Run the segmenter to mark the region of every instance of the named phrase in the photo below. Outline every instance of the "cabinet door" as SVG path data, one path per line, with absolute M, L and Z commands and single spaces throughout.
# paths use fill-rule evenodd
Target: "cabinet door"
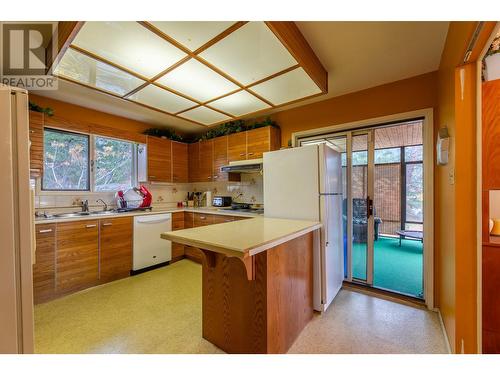
M 172 182 L 172 177 L 171 152 L 172 142 L 167 139 L 163 139 L 156 137 L 148 136 L 147 141 L 148 163 L 148 181 L 165 182 Z
M 261 128 L 252 130 L 247 132 L 247 159 L 253 159 L 262 158 L 264 152 L 266 152 L 279 149 L 280 140 L 279 139 L 280 134 L 278 129 L 274 127 L 269 126 Z
M 227 165 L 228 161 L 227 153 L 228 151 L 228 136 L 221 136 L 223 137 L 218 137 L 213 140 L 213 164 L 214 168 L 213 175 L 214 181 L 228 181 L 228 174 L 220 171 L 220 167 Z
M 228 136 L 228 161 L 246 160 L 247 156 L 246 155 L 247 152 L 246 143 L 247 132 L 242 132 L 238 133 L 232 134 Z
M 195 213 L 194 216 L 194 227 L 198 227 L 203 226 L 214 224 L 214 216 L 216 215 L 205 214 L 201 214 Z
M 177 183 L 181 183 L 188 182 L 188 144 L 172 141 L 172 182 Z
M 99 278 L 102 283 L 122 278 L 128 277 L 132 268 L 133 224 L 132 217 L 121 217 L 123 218 L 103 219 L 100 220 L 100 231 L 99 274 Z
M 482 246 L 482 318 L 483 340 L 483 353 L 493 353 L 500 348 L 500 297 L 499 293 L 500 287 L 500 247 L 492 246 Z
M 29 111 L 29 135 L 31 143 L 30 150 L 30 173 L 32 177 L 38 177 L 42 175 L 43 171 L 43 134 L 44 114 L 39 112 Z
M 36 244 L 35 263 L 33 266 L 33 283 L 34 303 L 37 304 L 48 300 L 54 297 L 55 293 L 55 257 L 56 246 L 55 237 L 56 225 L 54 224 L 37 224 L 35 229 L 36 233 Z
M 188 170 L 189 182 L 200 182 L 199 171 L 199 146 L 200 142 L 195 142 L 197 143 L 192 143 L 188 145 Z
M 199 142 L 199 164 L 200 182 L 208 182 L 213 180 L 213 144 L 214 146 L 213 140 L 208 140 L 206 141 Z
M 194 226 L 194 213 L 190 212 L 185 212 L 184 215 L 184 228 L 193 228 Z
M 173 231 L 177 230 L 184 229 L 185 212 L 175 212 L 173 213 L 172 214 L 172 229 Z
M 184 229 L 185 216 L 184 212 L 173 212 L 172 215 L 172 231 Z M 184 245 L 178 243 L 172 242 L 172 258 L 170 263 L 173 263 L 184 258 Z
M 62 293 L 80 290 L 98 284 L 98 263 L 99 229 L 97 220 L 85 220 L 57 224 L 56 276 L 56 292 Z

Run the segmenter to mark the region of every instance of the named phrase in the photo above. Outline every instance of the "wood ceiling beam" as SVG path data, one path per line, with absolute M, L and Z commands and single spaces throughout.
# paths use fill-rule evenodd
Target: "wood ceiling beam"
M 69 47 L 71 43 L 78 33 L 82 27 L 84 23 L 83 21 L 59 21 L 56 29 L 47 47 L 46 52 L 46 67 L 48 73 L 52 73 L 54 63 L 60 59 Z
M 266 24 L 302 67 L 315 83 L 316 83 L 323 93 L 328 93 L 328 74 L 327 72 L 301 32 L 293 21 L 266 21 Z

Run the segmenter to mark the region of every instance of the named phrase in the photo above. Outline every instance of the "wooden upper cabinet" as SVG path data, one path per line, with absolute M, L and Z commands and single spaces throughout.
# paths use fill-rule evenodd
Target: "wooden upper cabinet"
M 214 144 L 213 140 L 209 140 L 205 141 L 199 142 L 199 181 L 202 182 L 213 181 L 213 150 Z
M 172 140 L 149 136 L 147 137 L 148 157 L 148 180 L 158 182 L 172 182 Z
M 99 262 L 98 256 L 99 248 L 99 224 L 98 220 L 84 220 L 82 221 L 66 222 L 57 224 L 57 233 L 56 242 L 57 246 L 56 265 L 56 293 L 64 293 L 79 290 L 98 284 Z
M 228 159 L 227 155 L 228 149 L 228 136 L 221 136 L 223 137 L 218 137 L 213 140 L 213 181 L 227 181 L 227 173 L 220 172 L 220 168 L 228 163 Z
M 100 227 L 99 246 L 100 244 L 99 259 L 99 278 L 101 282 L 107 282 L 118 279 L 128 277 L 132 268 L 133 229 L 133 221 L 132 217 L 102 219 L 99 221 Z
M 279 131 L 276 127 L 268 126 L 262 128 L 254 129 L 247 132 L 247 159 L 255 159 L 263 157 L 263 153 L 274 150 L 279 149 L 279 138 L 280 136 Z
M 33 266 L 33 285 L 34 303 L 37 304 L 49 300 L 54 296 L 55 290 L 55 266 L 56 244 L 56 224 L 37 224 L 35 229 L 36 235 L 36 242 L 35 263 Z
M 241 133 L 230 134 L 228 137 L 228 149 L 227 153 L 229 162 L 233 161 L 246 160 L 247 158 L 247 143 L 246 145 L 247 132 L 239 132 Z
M 199 146 L 200 142 L 196 142 L 188 145 L 188 178 L 189 182 L 198 182 L 200 178 L 199 175 Z
M 188 182 L 189 171 L 188 160 L 188 144 L 174 141 L 172 141 L 172 182 L 177 183 L 181 183 Z
M 43 171 L 43 157 L 44 143 L 43 138 L 44 118 L 44 114 L 39 112 L 29 111 L 29 135 L 31 143 L 30 150 L 30 173 L 32 177 L 38 177 L 42 175 Z

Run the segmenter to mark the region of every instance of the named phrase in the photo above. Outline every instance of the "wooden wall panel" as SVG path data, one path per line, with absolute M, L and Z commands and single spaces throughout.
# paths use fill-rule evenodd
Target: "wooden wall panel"
M 482 300 L 483 304 L 482 309 L 483 345 L 483 353 L 500 353 L 500 297 L 499 293 L 500 289 L 500 246 L 483 246 L 482 263 L 483 270 L 482 273 Z
M 30 176 L 35 177 L 41 176 L 43 172 L 44 142 L 43 134 L 44 120 L 44 114 L 39 112 L 29 111 L 29 135 L 31 143 L 30 150 Z

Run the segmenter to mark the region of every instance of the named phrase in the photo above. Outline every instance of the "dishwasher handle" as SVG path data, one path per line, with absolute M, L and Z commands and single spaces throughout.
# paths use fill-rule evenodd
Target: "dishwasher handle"
M 144 224 L 155 224 L 167 222 L 172 220 L 170 219 L 172 218 L 168 217 L 166 218 L 162 218 L 154 220 L 150 219 L 146 219 L 138 218 L 136 220 L 137 223 Z

